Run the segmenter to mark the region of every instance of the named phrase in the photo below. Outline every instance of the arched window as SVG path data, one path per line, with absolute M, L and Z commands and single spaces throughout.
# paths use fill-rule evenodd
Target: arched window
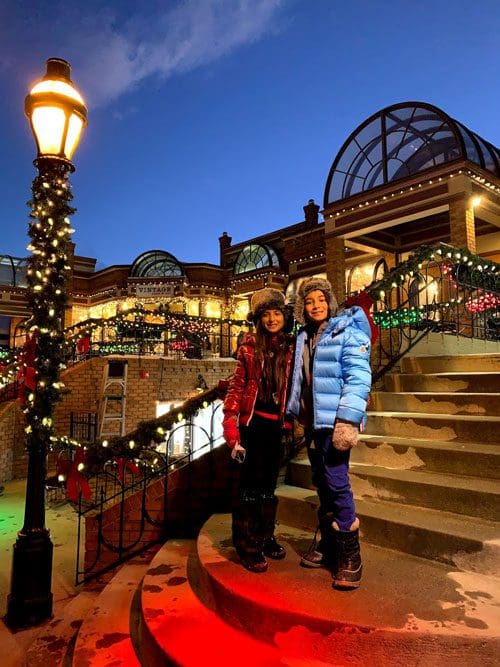
M 181 265 L 174 256 L 164 251 L 154 250 L 142 254 L 135 260 L 132 266 L 130 275 L 133 277 L 146 277 L 150 278 L 157 277 L 172 277 L 183 276 L 184 272 Z
M 332 165 L 325 187 L 324 208 L 332 203 L 421 172 L 444 163 L 460 159 L 473 162 L 500 177 L 500 151 L 438 108 L 428 104 L 415 102 L 395 105 L 382 110 L 369 118 L 352 133 L 339 152 Z
M 234 268 L 234 274 L 239 274 L 248 272 L 265 267 L 279 267 L 279 261 L 276 253 L 272 247 L 267 245 L 251 244 L 245 247 L 239 254 L 236 260 Z

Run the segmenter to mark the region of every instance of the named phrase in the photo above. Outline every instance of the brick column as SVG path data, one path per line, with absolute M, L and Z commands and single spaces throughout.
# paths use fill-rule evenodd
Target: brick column
M 472 252 L 476 252 L 475 222 L 474 209 L 472 205 L 470 196 L 464 196 L 463 199 L 451 201 L 449 207 L 450 231 L 450 242 L 453 246 L 460 247 L 466 247 Z
M 346 267 L 344 245 L 344 241 L 343 237 L 337 237 L 335 238 L 327 238 L 325 243 L 326 267 L 327 278 L 331 283 L 338 302 L 340 303 L 344 301 L 346 294 L 345 275 Z

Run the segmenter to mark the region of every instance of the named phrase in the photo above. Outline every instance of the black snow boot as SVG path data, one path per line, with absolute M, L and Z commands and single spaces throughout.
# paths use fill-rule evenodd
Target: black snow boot
M 263 544 L 263 551 L 266 557 L 276 560 L 280 560 L 286 557 L 286 551 L 283 546 L 279 544 L 274 536 L 278 499 L 274 494 L 262 494 L 260 498 L 261 504 L 261 519 L 259 536 Z
M 346 531 L 335 530 L 337 549 L 337 560 L 333 571 L 334 583 L 334 588 L 347 589 L 359 588 L 362 572 L 362 566 L 359 541 L 359 528 L 354 530 Z
M 248 570 L 255 573 L 260 573 L 265 572 L 268 568 L 268 564 L 263 553 L 263 541 L 259 535 L 259 526 L 261 518 L 260 501 L 260 497 L 248 496 L 243 496 L 233 510 L 232 517 L 232 536 L 233 544 L 243 566 Z
M 334 515 L 329 512 L 325 513 L 320 510 L 318 511 L 319 523 L 313 539 L 308 551 L 302 557 L 300 562 L 303 567 L 310 568 L 323 568 L 332 569 L 335 563 L 336 541 L 336 532 L 333 528 Z M 318 531 L 320 534 L 321 538 L 318 544 L 317 540 Z

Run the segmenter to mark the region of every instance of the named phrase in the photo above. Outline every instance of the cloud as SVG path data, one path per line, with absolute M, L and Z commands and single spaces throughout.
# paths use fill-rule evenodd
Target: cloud
M 65 43 L 65 53 L 71 54 L 71 61 L 78 73 L 75 77 L 77 84 L 85 93 L 89 103 L 93 107 L 106 105 L 123 94 L 129 92 L 147 77 L 158 76 L 164 79 L 176 74 L 180 74 L 208 64 L 259 38 L 276 28 L 274 21 L 285 0 L 183 0 L 168 9 L 147 15 L 136 15 L 121 23 L 108 9 L 100 11 L 79 21 L 74 36 L 74 41 Z

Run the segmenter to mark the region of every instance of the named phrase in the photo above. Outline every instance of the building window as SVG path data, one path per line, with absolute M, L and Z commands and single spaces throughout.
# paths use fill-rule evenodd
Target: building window
M 133 263 L 130 276 L 135 277 L 143 277 L 147 278 L 164 277 L 174 277 L 183 276 L 184 272 L 181 265 L 174 256 L 166 252 L 156 250 L 154 251 L 149 251 L 139 256 Z
M 234 268 L 234 274 L 239 274 L 248 272 L 267 267 L 279 267 L 279 262 L 278 257 L 273 248 L 267 245 L 251 244 L 245 247 L 239 254 L 236 260 Z

